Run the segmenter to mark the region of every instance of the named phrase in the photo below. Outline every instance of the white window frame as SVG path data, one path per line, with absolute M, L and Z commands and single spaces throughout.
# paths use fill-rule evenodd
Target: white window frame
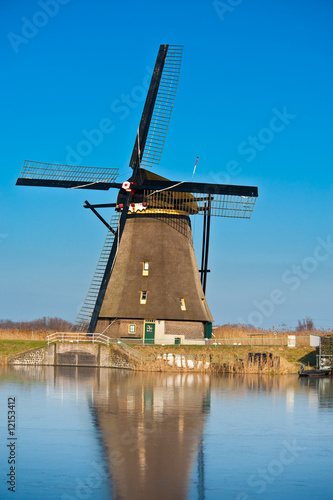
M 128 333 L 131 334 L 135 334 L 136 332 L 136 324 L 129 324 L 128 327 Z M 132 327 L 134 328 L 134 331 L 131 331 Z
M 149 272 L 149 262 L 143 262 L 143 266 L 142 275 L 144 276 L 148 276 Z
M 141 291 L 140 294 L 140 304 L 146 304 L 147 300 L 147 291 Z

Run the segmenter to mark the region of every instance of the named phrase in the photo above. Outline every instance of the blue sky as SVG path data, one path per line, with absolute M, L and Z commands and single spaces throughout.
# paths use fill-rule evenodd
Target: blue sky
M 57 316 L 74 321 L 85 296 L 105 237 L 104 226 L 87 210 L 82 208 L 85 199 L 97 203 L 114 201 L 115 192 L 106 193 L 14 186 L 24 159 L 50 162 L 119 168 L 121 182 L 130 176 L 129 161 L 144 102 L 141 91 L 155 62 L 159 44 L 164 43 L 185 45 L 178 89 L 162 158 L 156 172 L 174 180 L 191 180 L 195 159 L 199 156 L 195 181 L 254 185 L 259 187 L 259 196 L 251 220 L 213 219 L 212 227 L 207 299 L 217 324 L 243 322 L 266 328 L 285 324 L 292 329 L 299 320 L 311 315 L 317 328 L 333 327 L 332 137 L 332 33 L 333 3 L 328 0 L 322 0 L 316 4 L 307 0 L 230 0 L 222 1 L 119 2 L 76 0 L 18 0 L 1 2 L 2 111 L 1 130 L 0 317 L 23 321 L 43 316 Z M 99 143 L 85 150 L 81 144 L 91 130 L 99 128 L 106 118 L 111 126 Z M 195 246 L 199 257 L 203 221 L 198 217 L 192 220 Z M 122 114 L 116 109 L 124 95 L 131 95 L 131 104 Z

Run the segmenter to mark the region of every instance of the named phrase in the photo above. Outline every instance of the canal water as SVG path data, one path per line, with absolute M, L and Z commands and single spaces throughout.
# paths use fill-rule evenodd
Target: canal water
M 332 378 L 300 379 L 296 376 L 214 376 L 186 373 L 144 373 L 121 370 L 87 368 L 15 366 L 0 370 L 0 422 L 1 442 L 0 465 L 1 477 L 0 498 L 20 500 L 59 499 L 63 500 L 114 499 L 121 500 L 206 499 L 312 499 L 333 500 L 333 393 Z

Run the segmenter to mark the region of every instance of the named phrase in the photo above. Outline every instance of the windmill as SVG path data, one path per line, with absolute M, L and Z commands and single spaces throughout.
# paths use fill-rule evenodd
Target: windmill
M 250 218 L 258 195 L 257 187 L 174 181 L 168 180 L 148 170 L 159 163 L 170 118 L 178 82 L 183 46 L 161 44 L 147 95 L 130 162 L 133 173 L 127 182 L 117 183 L 118 169 L 74 166 L 25 161 L 16 184 L 21 185 L 100 190 L 118 189 L 117 202 L 91 205 L 87 200 L 84 206 L 92 211 L 108 229 L 106 238 L 94 276 L 84 303 L 74 325 L 75 331 L 102 332 L 113 338 L 133 338 L 146 343 L 185 343 L 189 339 L 197 339 L 198 344 L 211 336 L 212 317 L 205 299 L 208 265 L 210 216 L 242 218 Z M 199 272 L 193 247 L 190 215 L 204 215 L 201 267 Z M 98 210 L 102 208 L 114 208 L 115 212 L 108 223 Z

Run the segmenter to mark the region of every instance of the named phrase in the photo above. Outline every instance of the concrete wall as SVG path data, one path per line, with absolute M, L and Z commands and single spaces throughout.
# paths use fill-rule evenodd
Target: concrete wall
M 80 366 L 122 368 L 133 369 L 134 366 L 127 356 L 121 353 L 116 349 L 99 344 L 90 344 L 54 343 L 43 348 L 31 350 L 13 357 L 9 361 L 10 364 L 19 365 L 44 365 L 67 366 Z
M 312 334 L 310 334 L 310 346 L 312 347 L 316 347 L 320 346 L 321 342 L 321 336 Z

